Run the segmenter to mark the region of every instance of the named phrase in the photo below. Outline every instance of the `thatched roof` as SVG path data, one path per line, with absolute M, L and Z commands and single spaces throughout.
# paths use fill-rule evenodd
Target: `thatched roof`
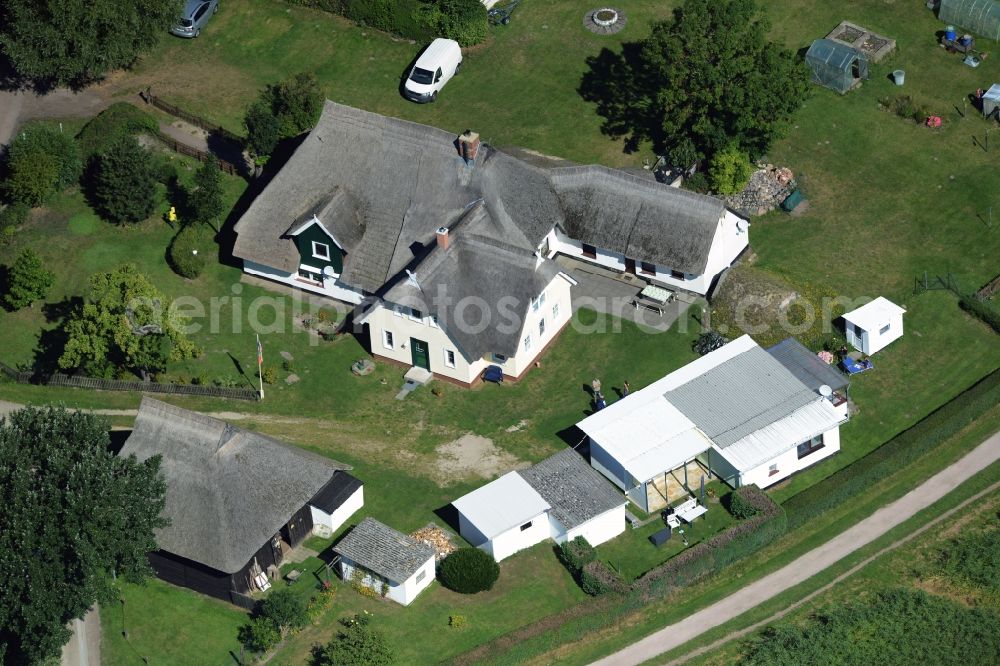
M 514 356 L 518 349 L 524 317 L 532 300 L 547 287 L 560 271 L 558 263 L 537 258 L 516 229 L 493 218 L 483 203 L 472 206 L 449 231 L 450 243 L 447 250 L 435 245 L 421 261 L 413 266 L 413 277 L 399 277 L 383 294 L 384 301 L 434 315 L 466 358 L 471 361 L 491 352 Z M 470 307 L 469 324 L 475 324 L 482 315 L 492 324 L 483 330 L 454 322 L 461 303 L 479 306 Z
M 261 434 L 237 428 L 222 421 L 144 396 L 132 432 L 119 454 L 123 456 L 135 455 L 141 461 L 160 454 L 167 487 L 164 515 L 171 523 L 155 534 L 160 549 L 227 573 L 235 573 L 340 471 L 350 467 L 324 457 L 298 449 Z
M 237 223 L 236 257 L 295 273 L 298 259 L 284 234 L 302 215 L 308 215 L 338 188 L 349 195 L 351 206 L 347 221 L 323 220 L 339 240 L 343 229 L 359 232 L 356 244 L 343 241 L 347 254 L 342 281 L 374 293 L 414 257 L 413 248 L 431 242 L 436 227 L 453 225 L 468 204 L 482 198 L 492 218 L 509 225 L 534 249 L 554 226 L 560 225 L 576 239 L 689 273 L 702 274 L 723 208 L 722 202 L 604 167 L 567 167 L 563 161 L 519 150 L 523 160 L 492 148 L 481 148 L 474 169 L 462 162 L 454 145 L 457 134 L 328 102 L 315 128 Z

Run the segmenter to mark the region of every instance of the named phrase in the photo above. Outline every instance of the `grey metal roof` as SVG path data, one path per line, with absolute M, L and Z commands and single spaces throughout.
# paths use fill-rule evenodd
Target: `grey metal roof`
M 435 556 L 435 550 L 430 546 L 414 539 L 370 517 L 366 517 L 343 538 L 334 548 L 334 552 L 395 583 L 400 584 L 406 581 L 430 559 Z
M 823 385 L 828 385 L 834 390 L 840 389 L 850 384 L 847 376 L 828 364 L 819 359 L 816 354 L 808 349 L 795 338 L 790 337 L 766 350 L 784 366 L 798 379 L 811 389 L 817 390 Z
M 710 438 L 719 448 L 724 448 L 746 436 L 781 419 L 818 398 L 818 394 L 802 382 L 774 357 L 762 348 L 754 346 L 663 395 Z
M 550 513 L 568 530 L 573 528 L 603 513 L 625 504 L 625 499 L 621 492 L 615 489 L 603 476 L 572 449 L 565 449 L 527 469 L 518 471 L 519 475 L 551 505 Z
M 237 428 L 222 421 L 144 396 L 131 434 L 120 452 L 121 456 L 135 455 L 141 461 L 160 454 L 167 487 L 164 515 L 171 523 L 155 533 L 160 549 L 227 573 L 237 572 L 300 509 L 341 470 L 350 467 L 318 455 L 292 447 L 266 436 Z
M 374 293 L 414 257 L 411 247 L 432 241 L 435 228 L 455 222 L 469 203 L 482 198 L 491 215 L 534 248 L 554 226 L 561 225 L 581 240 L 690 273 L 702 273 L 723 208 L 721 201 L 601 167 L 546 167 L 560 162 L 545 158 L 525 161 L 494 149 L 481 149 L 475 168 L 468 168 L 455 151 L 455 133 L 327 102 L 318 124 L 236 224 L 235 256 L 289 272 L 297 270 L 298 257 L 284 233 L 298 219 L 321 205 L 338 187 L 348 194 L 353 216 L 346 222 L 323 220 L 340 241 L 342 225 L 361 236 L 347 251 L 342 281 Z
M 428 254 L 412 267 L 416 285 L 404 273 L 381 295 L 385 301 L 435 315 L 439 324 L 448 334 L 468 361 L 472 361 L 492 352 L 513 356 L 518 352 L 524 317 L 532 300 L 547 287 L 560 271 L 558 264 L 550 260 L 540 260 L 533 255 L 533 249 L 512 226 L 494 218 L 482 202 L 471 207 L 449 230 L 449 248 L 443 249 L 435 242 Z M 488 316 L 492 325 L 485 328 L 459 325 L 457 314 L 468 318 L 468 324 L 476 324 L 481 316 Z M 458 306 L 463 303 L 471 304 L 462 315 Z

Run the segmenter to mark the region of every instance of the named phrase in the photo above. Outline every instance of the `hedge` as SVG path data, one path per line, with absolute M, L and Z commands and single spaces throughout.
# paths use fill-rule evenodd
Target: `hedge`
M 586 594 L 593 596 L 597 596 L 611 592 L 624 593 L 628 591 L 629 587 L 619 574 L 602 561 L 595 560 L 587 563 L 582 567 L 579 577 L 579 585 Z
M 974 296 L 965 296 L 958 301 L 961 308 L 980 319 L 993 328 L 995 332 L 1000 333 L 1000 311 L 997 307 L 986 301 L 982 301 Z
M 341 15 L 359 24 L 420 41 L 429 41 L 436 36 L 431 29 L 420 20 L 420 11 L 423 4 L 418 0 L 286 0 L 291 4 L 314 8 Z
M 752 508 L 756 513 L 753 517 L 738 523 L 708 540 L 695 545 L 641 576 L 633 585 L 633 589 L 647 599 L 673 589 L 687 585 L 709 574 L 717 572 L 736 561 L 748 556 L 774 541 L 786 532 L 788 524 L 784 509 L 754 484 L 733 491 L 735 498 Z
M 454 39 L 464 46 L 470 46 L 482 42 L 488 36 L 488 21 L 485 6 L 477 0 L 286 0 L 291 4 L 319 9 L 344 16 L 359 24 L 419 41 L 428 42 L 439 35 Z
M 1000 370 L 996 370 L 907 430 L 899 434 L 868 454 L 786 501 L 783 505 L 788 516 L 789 529 L 801 526 L 816 516 L 868 491 L 874 484 L 898 471 L 943 443 L 959 431 L 975 421 L 987 410 L 1000 403 Z
M 596 559 L 596 552 L 592 545 L 581 535 L 571 540 L 558 545 L 555 548 L 556 555 L 559 560 L 575 578 L 578 577 L 584 566 Z

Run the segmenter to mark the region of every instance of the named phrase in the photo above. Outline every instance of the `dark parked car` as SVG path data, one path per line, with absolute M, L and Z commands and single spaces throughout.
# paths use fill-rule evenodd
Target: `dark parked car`
M 174 35 L 187 38 L 194 38 L 199 36 L 202 29 L 213 15 L 218 11 L 219 0 L 187 0 L 184 8 L 178 21 L 170 31 Z

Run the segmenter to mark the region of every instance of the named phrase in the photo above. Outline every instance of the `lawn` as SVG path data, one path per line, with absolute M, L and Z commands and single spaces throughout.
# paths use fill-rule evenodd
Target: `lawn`
M 123 583 L 121 587 L 124 604 L 115 602 L 101 608 L 102 640 L 102 663 L 111 666 L 142 664 L 142 657 L 148 657 L 151 663 L 186 665 L 219 664 L 234 663 L 233 655 L 241 654 L 236 630 L 246 621 L 247 615 L 232 605 L 154 579 L 143 585 Z M 127 640 L 123 635 L 123 628 L 129 632 Z
M 630 582 L 679 553 L 713 536 L 733 525 L 737 521 L 722 505 L 718 499 L 709 495 L 706 501 L 709 511 L 691 524 L 683 524 L 679 529 L 675 529 L 671 539 L 658 548 L 649 541 L 650 536 L 665 527 L 657 512 L 654 520 L 638 528 L 629 530 L 612 540 L 596 547 L 598 557 L 620 573 L 626 581 Z M 711 493 L 725 493 L 729 488 L 716 481 L 706 486 Z M 688 544 L 684 544 L 684 537 L 688 539 Z

